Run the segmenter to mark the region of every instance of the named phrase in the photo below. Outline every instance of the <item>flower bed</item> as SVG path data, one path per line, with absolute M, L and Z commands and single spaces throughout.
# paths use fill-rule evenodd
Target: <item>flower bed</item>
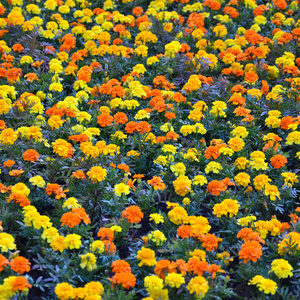
M 0 6 L 0 145 L 1 149 L 0 202 L 0 299 L 122 300 L 127 299 L 161 300 L 174 299 L 298 299 L 300 282 L 300 208 L 299 201 L 300 139 L 300 44 L 299 1 L 274 0 L 266 4 L 259 0 L 207 0 L 203 1 L 189 0 L 105 0 L 89 1 L 79 0 L 5 0 Z

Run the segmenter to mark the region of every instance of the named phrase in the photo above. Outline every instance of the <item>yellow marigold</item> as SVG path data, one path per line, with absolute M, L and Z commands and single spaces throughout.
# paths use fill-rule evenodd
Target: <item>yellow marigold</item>
M 96 261 L 96 256 L 92 253 L 88 253 L 84 255 L 80 255 L 81 259 L 80 267 L 84 269 L 85 268 L 89 271 L 91 271 L 97 268 Z
M 293 268 L 286 259 L 277 259 L 273 261 L 271 265 L 271 271 L 268 272 L 274 272 L 277 277 L 281 279 L 282 278 L 292 277 L 294 273 L 290 272 L 294 269 Z
M 156 246 L 161 246 L 167 239 L 163 233 L 164 232 L 162 232 L 158 230 L 154 230 L 156 231 L 151 231 L 148 235 L 148 239 L 149 239 L 156 243 Z
M 94 166 L 96 167 L 92 167 L 87 173 L 88 177 L 90 178 L 93 183 L 95 183 L 99 182 L 104 181 L 107 175 L 107 170 L 105 169 L 100 166 Z
M 150 221 L 154 221 L 156 223 L 154 224 L 164 223 L 164 219 L 162 215 L 157 213 L 152 213 L 154 214 L 150 214 Z
M 183 275 L 182 274 L 172 273 L 168 273 L 165 279 L 165 283 L 171 287 L 175 287 L 178 288 L 183 284 L 185 283 L 185 280 Z
M 266 188 L 267 184 L 268 186 L 270 181 L 271 183 L 271 180 L 267 175 L 263 174 L 259 175 L 258 175 L 253 179 L 253 183 L 256 190 L 261 191 Z
M 10 250 L 14 250 L 16 249 L 16 245 L 14 244 L 14 240 L 13 236 L 7 233 L 1 232 L 0 233 L 0 246 L 1 252 L 8 252 Z
M 212 172 L 216 174 L 220 173 L 221 169 L 222 171 L 223 169 L 220 163 L 213 161 L 212 161 L 208 163 L 205 169 L 205 173 L 207 174 L 211 172 Z
M 0 141 L 5 145 L 13 145 L 16 140 L 17 140 L 18 136 L 17 132 L 15 131 L 11 128 L 7 128 L 2 131 L 0 135 Z
M 192 183 L 190 179 L 186 176 L 179 176 L 174 182 L 173 180 L 173 185 L 176 193 L 181 196 L 184 196 L 190 192 L 191 192 L 191 183 Z
M 75 293 L 74 295 L 74 290 L 73 286 L 65 282 L 64 282 L 56 285 L 55 289 L 55 293 L 59 300 L 65 300 L 74 299 Z
M 186 222 L 188 217 L 188 214 L 184 208 L 180 206 L 176 206 L 178 207 L 174 207 L 171 211 L 168 212 L 168 217 L 169 217 L 171 222 L 177 225 L 178 225 L 182 224 Z
M 275 201 L 277 197 L 280 201 L 280 194 L 276 185 L 271 185 L 269 184 L 265 186 L 264 191 L 264 195 L 269 196 L 270 196 L 270 200 Z
M 185 174 L 186 170 L 186 168 L 184 164 L 182 163 L 176 163 L 178 164 L 174 164 L 170 166 L 171 171 L 176 175 L 174 176 L 183 176 Z
M 164 286 L 163 284 L 163 280 L 157 276 L 156 275 L 152 275 L 150 276 L 146 276 L 144 279 L 144 285 L 148 293 L 150 294 L 156 291 L 162 290 Z
M 237 174 L 234 178 L 235 181 L 238 186 L 242 186 L 245 187 L 249 185 L 251 181 L 250 178 L 250 177 L 247 173 L 241 172 Z
M 54 140 L 56 141 L 52 143 L 53 152 L 64 158 L 71 158 L 73 154 L 74 150 L 74 149 L 71 144 L 66 141 L 63 139 L 57 139 L 58 140 Z
M 241 170 L 242 170 L 246 169 L 249 165 L 249 160 L 244 157 L 240 157 L 236 159 L 234 163 L 235 168 Z
M 70 234 L 66 236 L 64 240 L 64 244 L 67 249 L 79 249 L 81 245 L 81 236 L 77 234 Z
M 157 262 L 155 258 L 155 252 L 152 250 L 148 248 L 142 247 L 142 249 L 137 252 L 137 259 L 140 261 L 138 265 L 139 267 L 144 266 L 152 266 L 156 265 Z
M 207 292 L 209 288 L 207 280 L 202 276 L 197 276 L 193 278 L 192 278 L 187 286 L 187 289 L 190 293 L 191 294 L 195 293 L 195 296 L 200 298 L 204 297 Z
M 116 184 L 114 187 L 114 191 L 116 195 L 120 197 L 121 195 L 122 197 L 122 194 L 128 195 L 130 192 L 130 187 L 124 183 L 119 183 L 121 184 Z
M 238 213 L 238 210 L 240 206 L 237 200 L 228 199 L 224 199 L 221 203 L 215 205 L 213 209 L 214 210 L 213 213 L 218 216 L 216 217 L 221 217 L 221 215 L 225 215 L 229 214 L 229 217 L 232 217 Z
M 237 137 L 232 138 L 228 141 L 228 145 L 230 148 L 236 152 L 237 152 L 241 151 L 244 147 L 245 143 L 242 139 L 236 136 Z

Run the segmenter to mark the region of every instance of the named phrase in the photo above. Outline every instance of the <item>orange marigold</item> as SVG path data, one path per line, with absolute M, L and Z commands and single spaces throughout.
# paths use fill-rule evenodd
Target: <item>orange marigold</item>
M 128 120 L 128 118 L 126 114 L 122 112 L 119 112 L 115 114 L 114 117 L 114 121 L 117 123 L 121 124 L 125 124 Z
M 112 124 L 113 120 L 113 117 L 106 113 L 104 113 L 97 117 L 98 122 L 97 120 L 97 123 L 102 127 L 106 127 Z
M 227 187 L 223 182 L 215 180 L 214 180 L 210 182 L 209 182 L 207 186 L 206 192 L 208 192 L 213 195 L 218 196 L 220 195 L 220 192 L 226 191 Z
M 171 262 L 168 260 L 161 260 L 157 262 L 155 267 L 154 270 L 155 273 L 159 278 L 164 279 L 168 273 L 176 273 L 176 268 L 177 266 L 175 262 Z
M 161 177 L 155 176 L 154 175 L 152 179 L 147 181 L 147 183 L 153 187 L 155 191 L 156 190 L 164 190 L 166 187 L 165 183 L 164 185 L 162 178 L 161 180 Z
M 79 171 L 73 172 L 71 177 L 76 177 L 74 178 L 86 180 L 86 176 L 82 170 L 77 170 Z
M 208 270 L 208 262 L 204 261 L 202 261 L 197 257 L 194 257 L 190 258 L 187 264 L 187 268 L 189 272 L 193 272 L 193 273 L 198 275 L 201 276 L 203 275 L 203 272 Z
M 8 160 L 3 163 L 3 167 L 10 167 L 15 164 L 15 161 L 12 160 Z
M 188 238 L 193 236 L 193 230 L 191 226 L 187 225 L 181 225 L 177 230 L 177 235 L 182 238 Z
M 215 265 L 217 264 L 211 264 L 213 265 L 209 265 L 207 271 L 209 273 L 213 276 L 210 277 L 213 279 L 216 277 L 216 273 L 225 273 L 225 271 L 223 270 L 221 270 L 221 266 Z
M 32 287 L 32 285 L 28 283 L 27 278 L 23 276 L 19 276 L 17 277 L 16 277 L 12 285 L 12 290 L 13 292 L 18 291 L 24 292 L 24 290 Z
M 9 262 L 7 258 L 1 254 L 0 255 L 0 272 L 3 271 L 5 267 L 7 267 L 8 264 L 9 266 Z
M 110 254 L 108 255 L 113 256 L 116 252 L 116 244 L 115 246 L 114 242 L 107 240 L 103 240 L 103 242 L 105 246 L 105 254 Z
M 240 259 L 244 259 L 244 263 L 248 263 L 246 262 L 251 261 L 255 262 L 261 257 L 262 253 L 262 247 L 259 242 L 255 241 L 246 241 L 242 246 L 240 252 L 239 250 L 239 255 Z
M 30 271 L 30 266 L 31 264 L 27 258 L 20 256 L 17 257 L 11 260 L 10 265 L 12 270 L 17 273 L 22 274 Z
M 116 273 L 129 273 L 131 272 L 131 268 L 129 263 L 124 260 L 115 260 L 111 265 L 112 271 Z
M 10 194 L 7 200 L 8 203 L 12 201 L 16 202 L 14 203 L 19 203 L 20 205 L 20 207 L 24 207 L 30 205 L 31 202 L 30 201 L 26 196 L 20 193 L 14 193 Z
M 208 233 L 206 234 L 201 236 L 200 239 L 202 243 L 202 245 L 207 251 L 211 251 L 216 249 L 218 246 L 218 239 L 214 234 L 210 234 Z
M 39 157 L 39 153 L 35 150 L 33 149 L 29 149 L 27 150 L 23 153 L 23 157 L 25 161 L 35 162 L 38 161 Z
M 129 223 L 139 223 L 144 216 L 144 215 L 138 206 L 137 206 L 134 205 L 129 207 L 124 210 L 123 209 L 122 216 L 124 218 L 126 218 Z
M 276 169 L 278 169 L 285 166 L 287 162 L 287 158 L 285 156 L 278 154 L 279 155 L 274 155 L 270 160 L 272 166 Z
M 118 285 L 122 285 L 125 289 L 129 289 L 134 287 L 136 283 L 136 278 L 132 273 L 124 272 L 119 272 L 121 273 L 117 273 L 112 277 L 114 278 L 109 279 L 112 283 Z

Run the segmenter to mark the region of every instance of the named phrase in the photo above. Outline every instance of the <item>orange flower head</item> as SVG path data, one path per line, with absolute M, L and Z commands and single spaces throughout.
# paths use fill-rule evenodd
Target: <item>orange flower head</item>
M 0 255 L 0 272 L 4 270 L 4 268 L 8 266 L 9 264 L 9 262 L 7 258 L 1 254 Z
M 216 249 L 218 246 L 218 239 L 214 234 L 210 234 L 208 233 L 206 234 L 201 236 L 200 239 L 202 243 L 202 245 L 207 251 L 211 251 Z
M 113 241 L 114 239 L 114 231 L 112 229 L 108 228 L 101 227 L 98 232 L 97 235 L 102 241 L 106 240 L 110 241 Z
M 15 164 L 15 161 L 11 160 L 8 160 L 4 162 L 3 167 L 10 167 Z
M 208 272 L 208 273 L 212 274 L 211 278 L 214 279 L 216 277 L 216 273 L 225 273 L 225 271 L 223 270 L 221 270 L 221 266 L 215 265 L 217 264 L 211 264 L 213 265 L 209 265 L 207 270 Z
M 121 285 L 127 290 L 134 287 L 136 283 L 136 278 L 132 273 L 124 272 L 119 272 L 121 273 L 117 273 L 112 277 L 114 278 L 109 279 L 113 284 L 117 285 Z
M 131 268 L 129 263 L 124 260 L 115 260 L 111 265 L 112 271 L 116 273 L 129 273 L 131 272 Z
M 193 230 L 191 226 L 187 225 L 181 225 L 177 230 L 177 235 L 182 238 L 188 238 L 193 236 Z
M 129 223 L 139 223 L 144 216 L 144 215 L 138 206 L 137 206 L 134 205 L 129 207 L 124 210 L 123 209 L 122 216 L 124 218 L 126 218 Z
M 17 273 L 22 274 L 30 271 L 30 267 L 31 263 L 30 264 L 29 260 L 24 257 L 20 256 L 17 257 L 11 260 L 10 265 L 12 270 Z
M 73 172 L 71 177 L 76 177 L 74 178 L 86 180 L 86 176 L 82 170 L 77 170 L 79 171 Z
M 155 267 L 154 270 L 155 273 L 159 278 L 164 279 L 168 273 L 176 273 L 176 267 L 177 267 L 176 263 L 172 262 L 171 262 L 168 260 L 161 260 L 157 262 Z
M 39 157 L 39 153 L 35 150 L 31 149 L 26 150 L 23 154 L 23 157 L 25 161 L 35 162 L 38 161 Z
M 255 241 L 246 241 L 242 246 L 240 252 L 239 250 L 239 255 L 240 259 L 244 259 L 244 263 L 248 263 L 246 262 L 251 261 L 255 262 L 261 257 L 262 253 L 262 247 L 259 242 Z
M 276 169 L 280 169 L 280 168 L 285 166 L 287 162 L 287 158 L 285 156 L 281 155 L 277 154 L 279 155 L 274 155 L 270 160 L 272 166 Z

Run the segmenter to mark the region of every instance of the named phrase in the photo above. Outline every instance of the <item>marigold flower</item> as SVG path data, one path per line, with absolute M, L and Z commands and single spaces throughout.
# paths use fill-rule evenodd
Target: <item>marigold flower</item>
M 16 245 L 14 244 L 14 240 L 13 236 L 7 233 L 1 232 L 0 233 L 0 246 L 1 252 L 8 252 L 10 250 L 14 250 L 16 249 Z
M 123 260 L 118 260 L 114 261 L 111 265 L 112 271 L 116 273 L 125 273 L 125 272 L 129 273 L 131 272 L 131 268 L 129 263 Z
M 191 294 L 195 293 L 196 297 L 204 297 L 207 292 L 209 288 L 207 280 L 203 277 L 201 276 L 197 276 L 193 278 L 192 278 L 189 283 L 187 287 L 187 289 L 190 293 Z
M 270 160 L 272 166 L 276 169 L 278 169 L 285 166 L 287 162 L 287 158 L 285 156 L 281 155 L 274 155 Z
M 151 231 L 148 235 L 148 239 L 149 239 L 157 244 L 155 245 L 158 246 L 159 246 L 163 244 L 167 239 L 164 234 L 160 231 L 158 230 L 154 230 L 156 231 Z
M 123 194 L 128 195 L 130 192 L 130 188 L 127 184 L 123 183 L 119 183 L 121 184 L 116 184 L 114 188 L 114 190 L 115 194 L 119 197 L 123 195 Z
M 17 192 L 18 193 L 11 193 L 7 200 L 8 203 L 12 201 L 12 199 L 15 203 L 19 203 L 21 207 L 24 207 L 30 205 L 31 202 L 30 201 L 26 196 L 22 194 Z
M 3 163 L 3 167 L 10 167 L 14 165 L 15 163 L 15 161 L 11 160 L 7 160 Z
M 74 149 L 71 144 L 62 139 L 57 139 L 56 141 L 52 143 L 53 151 L 55 153 L 64 158 L 71 158 L 73 155 Z
M 175 207 L 170 211 L 168 213 L 168 217 L 169 217 L 171 222 L 177 225 L 181 224 L 187 221 L 188 217 L 188 214 L 186 210 L 182 207 L 178 206 L 179 207 Z
M 249 283 L 249 285 L 257 285 L 257 286 L 261 292 L 262 291 L 266 294 L 270 294 L 274 295 L 275 294 L 277 289 L 277 283 L 269 279 L 265 279 L 265 278 L 259 275 L 254 276 L 252 279 Z
M 53 250 L 56 251 L 60 251 L 62 253 L 66 248 L 65 244 L 64 243 L 65 238 L 62 236 L 57 236 L 56 238 L 55 236 L 50 245 Z
M 74 290 L 73 286 L 65 282 L 64 282 L 56 285 L 55 290 L 54 290 L 57 297 L 61 300 L 68 300 L 74 298 Z
M 159 291 L 163 289 L 163 280 L 157 276 L 153 275 L 149 276 L 146 276 L 144 279 L 144 285 L 148 293 L 151 294 L 155 292 L 155 291 Z
M 29 260 L 24 257 L 20 256 L 15 257 L 17 258 L 12 259 L 10 263 L 11 269 L 15 272 L 19 274 L 24 274 L 22 273 L 28 272 L 30 271 L 30 267 L 31 263 L 30 264 Z
M 155 176 L 154 175 L 152 179 L 147 181 L 147 183 L 153 187 L 155 191 L 156 190 L 164 190 L 166 187 L 165 183 L 164 185 L 162 178 L 161 180 L 161 177 Z
M 103 228 L 100 228 L 97 234 L 97 235 L 102 241 L 104 240 L 113 241 L 114 239 L 114 232 L 111 228 L 107 228 L 101 227 Z
M 215 180 L 212 181 L 208 183 L 206 191 L 213 195 L 218 196 L 220 195 L 220 192 L 226 191 L 227 187 L 223 182 Z
M 138 206 L 137 206 L 134 205 L 129 207 L 124 210 L 123 209 L 122 216 L 124 218 L 126 218 L 129 223 L 139 223 L 144 216 L 144 215 Z
M 27 289 L 32 287 L 32 285 L 28 283 L 27 278 L 23 276 L 20 276 L 16 277 L 12 284 L 12 290 L 13 292 L 17 291 L 21 291 L 23 294 Z
M 239 250 L 239 255 L 240 259 L 244 259 L 244 263 L 248 263 L 246 262 L 251 261 L 255 262 L 261 257 L 262 253 L 262 247 L 259 242 L 255 241 L 246 241 L 242 246 L 240 252 Z
M 146 266 L 152 266 L 156 265 L 155 252 L 152 250 L 148 248 L 142 247 L 142 249 L 137 252 L 137 259 L 140 261 L 138 265 L 140 267 L 145 265 Z
M 107 175 L 107 170 L 103 168 L 100 166 L 94 166 L 96 167 L 92 167 L 87 173 L 88 176 L 94 184 L 98 182 L 104 181 Z
M 171 262 L 168 260 L 161 260 L 157 262 L 155 267 L 154 270 L 155 274 L 160 278 L 165 280 L 166 274 L 174 272 L 176 272 L 176 263 L 172 262 Z
M 128 290 L 129 289 L 134 287 L 136 283 L 136 278 L 132 273 L 128 272 L 118 272 L 110 279 L 109 280 L 114 284 L 121 285 L 121 283 L 123 287 Z
M 186 176 L 179 176 L 174 182 L 173 180 L 173 185 L 176 193 L 181 196 L 184 196 L 190 192 L 191 192 L 191 183 L 192 183 L 190 179 Z
M 9 261 L 10 260 L 6 259 L 6 257 L 1 254 L 0 255 L 0 272 L 4 270 L 4 268 L 8 266 L 9 265 Z
M 36 150 L 30 149 L 28 150 L 27 150 L 23 153 L 23 157 L 25 161 L 35 162 L 38 161 L 39 157 L 39 153 Z
M 182 238 L 188 238 L 193 236 L 193 231 L 192 227 L 191 227 L 187 225 L 181 225 L 177 230 L 177 235 Z
M 85 268 L 89 271 L 91 271 L 97 268 L 96 262 L 96 258 L 94 254 L 92 253 L 88 253 L 84 255 L 80 255 L 81 259 L 80 267 L 84 269 Z
M 2 131 L 0 135 L 0 141 L 5 145 L 13 145 L 16 140 L 17 140 L 18 136 L 17 132 L 16 132 L 12 129 L 11 128 L 7 128 Z
M 281 279 L 282 278 L 292 277 L 294 273 L 290 272 L 294 269 L 293 268 L 289 263 L 287 260 L 281 259 L 277 259 L 273 261 L 271 265 L 271 271 L 268 272 L 274 272 L 277 277 Z
M 203 234 L 200 238 L 201 243 L 202 241 L 202 246 L 208 251 L 210 251 L 215 250 L 218 246 L 218 239 L 214 234 L 210 234 L 208 233 L 204 235 Z
M 76 234 L 68 234 L 64 239 L 64 244 L 67 249 L 79 249 L 81 245 L 81 236 Z
M 171 287 L 175 287 L 178 288 L 183 284 L 185 283 L 185 280 L 182 274 L 172 273 L 168 273 L 165 279 L 165 283 Z
M 157 213 L 153 213 L 155 214 L 150 214 L 150 221 L 154 221 L 156 223 L 154 224 L 164 223 L 164 219 L 162 215 Z

